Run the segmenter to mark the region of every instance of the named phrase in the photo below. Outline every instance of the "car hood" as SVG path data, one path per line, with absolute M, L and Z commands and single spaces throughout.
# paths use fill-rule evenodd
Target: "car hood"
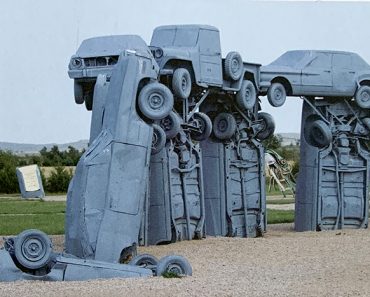
M 114 35 L 112 36 L 108 36 L 96 37 L 84 40 L 77 51 L 76 56 L 83 58 L 120 55 L 123 51 L 128 50 L 132 50 L 137 51 L 142 53 L 146 53 L 150 52 L 148 47 L 144 40 L 140 36 L 134 35 Z

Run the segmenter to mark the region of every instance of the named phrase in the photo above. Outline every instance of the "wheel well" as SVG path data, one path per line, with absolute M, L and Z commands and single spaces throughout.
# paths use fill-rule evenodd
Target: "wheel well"
M 251 81 L 254 85 L 257 90 L 257 86 L 255 80 L 254 74 L 250 72 L 245 72 L 244 77 L 245 80 L 247 80 Z
M 271 82 L 272 83 L 281 83 L 284 87 L 286 89 L 288 97 L 290 95 L 292 95 L 292 88 L 290 83 L 286 78 L 282 77 L 278 77 L 274 78 Z
M 370 86 L 370 80 L 362 80 L 360 83 L 361 86 L 365 85 Z
M 182 60 L 169 60 L 165 65 L 163 68 L 164 69 L 170 69 L 185 68 L 188 70 L 191 76 L 193 82 L 195 82 L 195 77 L 193 67 L 191 62 L 190 61 Z

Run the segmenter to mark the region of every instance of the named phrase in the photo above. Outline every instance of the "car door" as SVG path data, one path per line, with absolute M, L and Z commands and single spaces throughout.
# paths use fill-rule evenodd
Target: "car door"
M 218 31 L 205 29 L 200 29 L 198 42 L 199 48 L 200 70 L 200 81 L 209 85 L 222 86 L 223 81 L 222 76 L 222 62 L 220 40 Z
M 356 87 L 355 72 L 352 66 L 352 62 L 351 55 L 346 53 L 333 53 L 333 62 L 332 66 L 333 74 L 333 95 L 341 96 L 339 95 L 347 96 L 351 96 L 354 94 Z
M 332 90 L 332 71 L 331 66 L 332 54 L 325 52 L 318 52 L 313 55 L 311 60 L 303 67 L 302 72 L 302 95 L 306 95 L 308 96 L 312 95 L 316 95 L 320 96 L 329 94 Z

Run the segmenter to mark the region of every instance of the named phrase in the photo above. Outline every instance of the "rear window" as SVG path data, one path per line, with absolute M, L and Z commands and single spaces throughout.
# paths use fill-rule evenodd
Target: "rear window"
M 279 66 L 294 66 L 301 62 L 306 55 L 308 53 L 305 51 L 291 51 L 287 52 L 271 63 L 270 65 Z

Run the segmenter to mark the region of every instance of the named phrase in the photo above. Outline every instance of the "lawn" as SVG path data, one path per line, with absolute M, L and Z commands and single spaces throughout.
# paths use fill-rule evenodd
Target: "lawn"
M 267 218 L 268 224 L 291 223 L 294 222 L 294 210 L 270 210 L 270 208 L 267 212 Z
M 26 229 L 39 229 L 49 234 L 64 234 L 64 221 L 66 202 L 51 202 L 28 200 L 21 200 L 20 198 L 7 196 L 5 197 L 0 197 L 0 235 L 15 235 Z
M 39 229 L 51 235 L 54 234 L 64 234 L 65 208 L 67 203 L 58 201 L 47 201 L 23 200 L 15 196 L 0 196 L 0 235 L 15 235 L 26 229 Z M 267 214 L 268 224 L 289 223 L 294 221 L 294 210 L 268 210 Z M 284 199 L 281 201 L 289 201 L 289 199 Z

